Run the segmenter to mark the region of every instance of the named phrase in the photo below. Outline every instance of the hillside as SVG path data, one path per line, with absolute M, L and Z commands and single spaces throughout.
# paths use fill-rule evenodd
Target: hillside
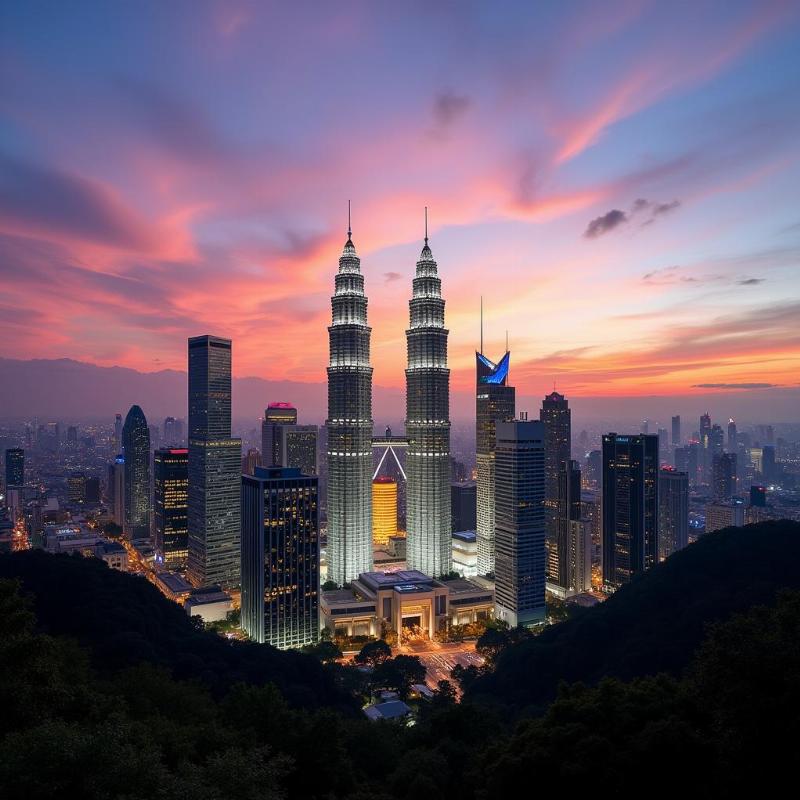
M 706 633 L 708 625 L 759 604 L 772 603 L 778 590 L 785 588 L 800 589 L 800 523 L 780 521 L 721 531 L 704 537 L 622 588 L 604 603 L 578 614 L 575 618 L 547 629 L 542 635 L 508 648 L 501 654 L 494 672 L 476 681 L 469 693 L 469 699 L 512 706 L 517 712 L 528 707 L 537 708 L 553 700 L 560 681 L 594 684 L 607 675 L 626 680 L 662 672 L 677 676 L 686 667 Z

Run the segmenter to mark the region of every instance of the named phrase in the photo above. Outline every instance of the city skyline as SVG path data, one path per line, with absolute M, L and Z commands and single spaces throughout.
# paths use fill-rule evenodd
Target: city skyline
M 446 283 L 453 391 L 468 391 L 478 330 L 476 280 L 485 296 L 487 350 L 497 351 L 508 329 L 520 395 L 542 396 L 553 380 L 569 397 L 767 391 L 771 385 L 795 386 L 800 345 L 794 323 L 800 303 L 791 275 L 798 251 L 796 132 L 797 57 L 790 45 L 800 22 L 792 4 L 730 4 L 685 10 L 679 19 L 664 8 L 628 3 L 576 13 L 511 11 L 502 19 L 488 19 L 477 9 L 459 12 L 457 26 L 444 9 L 428 15 L 423 29 L 378 10 L 323 11 L 300 26 L 290 10 L 198 7 L 187 35 L 178 35 L 186 18 L 179 2 L 162 11 L 170 63 L 142 57 L 150 28 L 132 13 L 85 4 L 79 25 L 55 4 L 45 22 L 23 7 L 4 9 L 1 41 L 14 88 L 4 91 L 0 111 L 8 131 L 0 151 L 5 173 L 0 204 L 3 357 L 69 358 L 148 371 L 182 367 L 181 340 L 200 328 L 240 342 L 234 375 L 323 383 L 325 297 L 348 198 L 352 198 L 371 301 L 377 386 L 402 388 L 403 315 L 395 299 L 419 234 L 420 210 L 427 204 Z M 382 46 L 402 36 L 411 24 L 421 56 L 410 64 L 402 50 Z M 272 73 L 311 42 L 314 51 L 276 85 Z M 288 35 L 265 53 L 262 33 L 277 22 Z M 127 32 L 112 52 L 93 32 Z M 262 357 L 267 340 L 283 352 L 279 363 Z M 392 79 L 392 105 L 379 88 Z M 31 191 L 50 202 L 31 202 Z

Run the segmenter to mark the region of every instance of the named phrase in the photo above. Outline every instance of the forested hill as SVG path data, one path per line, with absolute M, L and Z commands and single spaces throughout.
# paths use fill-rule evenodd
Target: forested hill
M 783 588 L 800 588 L 800 522 L 776 521 L 711 533 L 632 581 L 599 606 L 581 611 L 572 619 L 547 629 L 542 635 L 506 648 L 498 659 L 495 671 L 475 681 L 468 694 L 468 699 L 512 706 L 517 713 L 529 707 L 533 710 L 554 699 L 560 681 L 594 684 L 607 675 L 627 680 L 661 672 L 677 675 L 686 667 L 705 635 L 710 624 L 760 604 L 774 604 L 776 592 Z

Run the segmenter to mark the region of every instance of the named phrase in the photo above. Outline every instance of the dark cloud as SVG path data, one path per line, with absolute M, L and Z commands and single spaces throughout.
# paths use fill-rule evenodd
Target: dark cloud
M 762 283 L 766 279 L 760 278 L 748 278 L 737 281 L 738 285 L 748 286 L 751 285 L 756 285 Z
M 605 214 L 592 220 L 584 233 L 584 237 L 593 239 L 611 231 L 628 221 L 627 215 L 622 210 L 614 209 Z
M 385 283 L 391 283 L 396 281 L 402 278 L 402 274 L 397 272 L 391 271 L 384 273 Z
M 656 204 L 652 207 L 651 215 L 652 213 L 652 218 L 665 214 L 680 207 L 681 203 L 677 200 L 674 200 L 668 203 Z
M 147 249 L 155 243 L 146 223 L 130 210 L 108 189 L 98 182 L 54 169 L 40 167 L 0 154 L 0 217 L 23 226 L 32 226 L 40 230 L 63 233 L 72 237 L 112 246 Z
M 703 384 L 696 384 L 692 386 L 692 388 L 715 389 L 757 389 L 776 388 L 780 385 L 771 383 L 705 383 Z
M 463 95 L 458 95 L 452 92 L 447 91 L 438 94 L 434 101 L 434 106 L 433 111 L 435 124 L 440 128 L 446 128 L 458 120 L 467 110 L 471 104 L 470 97 Z

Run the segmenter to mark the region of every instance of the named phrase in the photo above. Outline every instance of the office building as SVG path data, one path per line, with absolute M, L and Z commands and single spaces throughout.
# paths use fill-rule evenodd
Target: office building
M 729 452 L 736 453 L 738 448 L 738 437 L 737 426 L 733 418 L 730 418 L 727 429 L 727 448 Z
M 463 530 L 452 533 L 452 570 L 465 578 L 478 576 L 477 557 L 477 537 L 474 530 Z
M 82 473 L 76 473 L 68 477 L 67 481 L 68 501 L 73 504 L 83 504 L 86 500 L 86 476 Z
M 776 478 L 775 447 L 772 445 L 763 445 L 761 453 L 761 472 L 763 480 L 768 484 L 773 482 Z
M 224 589 L 233 588 L 239 585 L 240 559 L 241 440 L 231 437 L 231 340 L 203 334 L 188 340 L 189 401 L 188 406 L 188 541 L 187 578 L 197 588 L 218 585 Z
M 372 539 L 374 547 L 384 547 L 388 545 L 390 538 L 398 534 L 398 483 L 391 477 L 378 477 L 372 481 L 373 532 Z
M 477 523 L 477 491 L 476 482 L 451 483 L 451 525 L 453 532 L 462 531 L 475 531 Z
M 282 425 L 275 428 L 275 434 L 279 443 L 280 465 L 297 468 L 305 475 L 319 475 L 317 454 L 318 450 L 318 427 L 314 425 Z
M 85 485 L 85 502 L 88 504 L 99 504 L 101 500 L 100 483 L 99 477 L 93 476 L 86 478 Z
M 327 556 L 328 578 L 341 585 L 372 569 L 372 439 L 374 423 L 372 417 L 372 368 L 370 364 L 370 343 L 371 329 L 367 323 L 367 300 L 358 256 L 348 226 L 348 237 L 341 256 L 332 299 L 332 323 L 329 328 L 330 360 L 328 368 L 327 471 L 327 505 L 328 537 Z
M 512 627 L 537 625 L 545 622 L 545 595 L 546 575 L 545 552 L 545 448 L 546 428 L 542 422 L 516 420 L 496 423 L 495 519 L 496 523 L 495 556 L 495 606 L 497 618 L 504 620 Z
M 672 417 L 671 423 L 672 427 L 671 439 L 672 445 L 678 447 L 681 443 L 681 418 L 679 414 Z
M 621 435 L 610 433 L 603 436 L 603 497 L 602 501 L 603 529 L 603 585 L 608 590 L 613 590 L 627 582 L 635 575 L 653 566 L 658 560 L 658 484 L 659 472 L 657 435 Z
M 559 476 L 563 466 L 571 459 L 571 414 L 566 397 L 554 391 L 544 398 L 540 412 L 540 420 L 545 426 L 545 505 L 548 559 L 548 580 L 557 585 L 562 585 L 565 578 L 565 554 L 559 552 L 559 532 L 557 518 L 559 494 Z M 562 568 L 559 575 L 559 562 Z M 566 540 L 561 540 L 564 547 Z
M 115 414 L 114 435 L 114 451 L 119 454 L 122 450 L 122 434 L 123 422 L 121 414 Z
M 186 569 L 188 557 L 188 448 L 165 448 L 154 451 L 154 544 L 156 561 L 170 569 L 181 570 Z
M 445 327 L 445 303 L 441 293 L 441 280 L 428 241 L 426 220 L 426 234 L 413 281 L 413 291 L 409 306 L 410 324 L 407 330 L 406 409 L 405 429 L 408 440 L 406 471 L 407 564 L 409 568 L 434 576 L 450 573 L 452 559 L 450 488 L 451 465 L 450 460 L 449 381 L 447 354 L 448 331 Z
M 659 561 L 664 560 L 672 554 L 688 545 L 688 508 L 689 486 L 687 473 L 670 468 L 662 468 L 659 474 L 658 492 L 659 504 L 659 551 L 658 555 Z
M 700 420 L 699 441 L 700 451 L 698 463 L 698 468 L 703 482 L 708 483 L 710 476 L 711 461 L 710 452 L 710 446 L 711 420 L 710 416 L 707 412 L 701 416 Z
M 750 506 L 755 507 L 766 507 L 767 493 L 766 487 L 761 485 L 752 485 L 750 488 Z
M 150 441 L 149 430 L 144 413 L 138 405 L 133 405 L 127 414 L 122 432 L 122 442 L 125 462 L 124 479 L 125 483 L 124 494 L 124 521 L 123 528 L 125 537 L 131 541 L 144 541 L 150 539 Z
M 165 447 L 180 448 L 183 446 L 183 423 L 181 419 L 177 419 L 171 416 L 165 418 L 163 430 L 163 443 Z
M 242 465 L 241 470 L 242 474 L 253 475 L 255 474 L 255 467 L 263 465 L 261 454 L 259 450 L 255 448 L 250 448 L 242 459 Z
M 282 466 L 282 441 L 280 432 L 283 427 L 297 424 L 297 409 L 291 404 L 287 402 L 274 402 L 269 404 L 265 410 L 262 422 L 262 461 L 266 467 Z
M 124 530 L 125 520 L 125 462 L 123 453 L 116 456 L 111 468 L 110 478 L 113 482 L 113 521 Z
M 548 582 L 556 593 L 565 594 L 571 587 L 570 575 L 573 571 L 570 564 L 570 539 L 573 535 L 572 522 L 581 520 L 581 471 L 577 462 L 569 459 L 562 463 L 558 476 L 556 504 L 554 511 L 554 520 L 555 534 L 547 544 L 548 572 Z M 545 456 L 545 478 L 547 467 L 547 450 Z M 545 448 L 548 440 L 547 434 L 545 440 Z M 546 508 L 546 514 L 551 510 Z
M 242 585 L 241 607 L 242 627 L 252 640 L 284 649 L 301 647 L 319 641 L 319 560 L 318 477 L 303 475 L 298 468 L 277 468 L 257 467 L 255 475 L 241 477 L 242 531 L 241 575 Z
M 711 533 L 729 527 L 742 527 L 745 523 L 745 517 L 746 507 L 743 501 L 736 499 L 710 503 L 705 506 L 705 533 Z
M 5 450 L 5 486 L 6 490 L 23 487 L 25 482 L 25 453 L 23 449 L 19 448 L 10 448 Z
M 493 573 L 495 564 L 495 513 L 494 496 L 496 429 L 497 422 L 513 420 L 515 413 L 515 388 L 507 384 L 510 361 L 510 352 L 506 351 L 498 363 L 493 362 L 480 352 L 476 352 L 476 495 L 477 517 L 478 570 L 481 575 Z
M 723 453 L 713 455 L 712 460 L 712 494 L 715 501 L 722 501 L 729 500 L 735 492 L 736 482 L 736 454 L 732 453 Z

